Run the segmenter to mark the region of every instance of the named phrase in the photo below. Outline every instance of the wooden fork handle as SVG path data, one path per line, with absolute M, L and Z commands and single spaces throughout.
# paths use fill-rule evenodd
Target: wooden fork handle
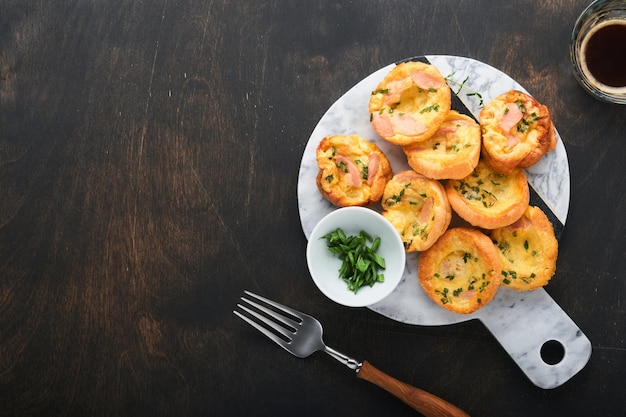
M 400 381 L 392 377 L 381 371 L 366 361 L 363 361 L 361 368 L 357 371 L 357 377 L 368 381 L 384 389 L 398 398 L 411 407 L 427 417 L 469 417 L 469 415 L 459 408 L 436 396 L 430 393 Z

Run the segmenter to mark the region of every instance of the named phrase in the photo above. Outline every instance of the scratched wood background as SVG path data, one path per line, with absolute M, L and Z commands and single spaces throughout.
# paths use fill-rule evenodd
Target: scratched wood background
M 570 75 L 567 46 L 573 21 L 586 5 L 586 0 L 495 2 L 485 1 L 334 1 L 61 0 L 1 0 L 0 5 L 0 416 L 58 416 L 415 415 L 410 409 L 320 354 L 300 361 L 262 339 L 231 314 L 242 289 L 254 290 L 314 314 L 324 323 L 327 342 L 342 351 L 366 358 L 395 377 L 436 393 L 477 416 L 624 415 L 626 364 L 625 198 L 626 108 L 598 103 L 583 93 Z M 437 328 L 406 326 L 383 318 L 366 309 L 343 309 L 321 296 L 308 277 L 296 200 L 297 172 L 308 136 L 326 109 L 356 82 L 387 63 L 422 54 L 453 54 L 479 59 L 511 75 L 550 107 L 569 154 L 572 184 L 570 211 L 559 257 L 558 274 L 548 290 L 590 338 L 594 348 L 591 361 L 581 373 L 561 388 L 545 392 L 533 386 L 479 322 Z

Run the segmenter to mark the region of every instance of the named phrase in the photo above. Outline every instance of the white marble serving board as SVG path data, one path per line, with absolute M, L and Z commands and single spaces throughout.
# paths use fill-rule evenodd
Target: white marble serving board
M 391 319 L 404 323 L 418 325 L 444 325 L 478 319 L 485 325 L 532 382 L 543 389 L 555 388 L 567 381 L 585 366 L 591 356 L 591 342 L 543 288 L 529 292 L 518 292 L 502 286 L 493 300 L 481 310 L 469 315 L 461 315 L 450 312 L 436 305 L 422 290 L 417 279 L 418 253 L 407 254 L 407 263 L 401 283 L 387 298 L 368 308 Z M 390 64 L 367 77 L 347 92 L 328 109 L 312 133 L 303 154 L 298 181 L 298 202 L 302 227 L 307 239 L 319 220 L 336 208 L 321 196 L 314 181 L 318 170 L 315 158 L 315 149 L 323 137 L 329 134 L 357 134 L 376 143 L 389 158 L 394 172 L 410 169 L 401 149 L 378 136 L 370 125 L 368 107 L 369 97 L 379 82 L 396 64 Z M 441 55 L 429 55 L 424 58 L 437 67 L 469 111 L 477 118 L 481 108 L 480 98 L 473 93 L 478 92 L 484 103 L 511 89 L 526 90 L 507 75 L 489 65 L 469 58 Z M 569 206 L 570 184 L 568 160 L 562 140 L 557 131 L 558 147 L 526 172 L 529 183 L 550 210 L 561 228 L 565 223 Z M 547 364 L 541 357 L 542 346 L 548 341 L 556 341 L 564 347 L 564 357 L 556 364 Z M 558 272 L 553 279 L 559 279 Z

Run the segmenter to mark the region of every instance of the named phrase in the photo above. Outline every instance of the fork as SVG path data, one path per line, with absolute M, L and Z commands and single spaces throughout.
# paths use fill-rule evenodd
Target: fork
M 323 351 L 356 372 L 357 377 L 368 381 L 382 388 L 395 396 L 411 407 L 427 417 L 469 417 L 469 415 L 457 407 L 430 393 L 405 383 L 394 378 L 381 371 L 366 361 L 360 362 L 332 348 L 325 345 L 322 337 L 323 331 L 321 323 L 314 317 L 278 303 L 248 291 L 243 291 L 248 298 L 242 295 L 241 299 L 247 305 L 237 304 L 240 311 L 234 309 L 235 314 L 286 350 L 299 358 L 305 358 L 317 351 Z

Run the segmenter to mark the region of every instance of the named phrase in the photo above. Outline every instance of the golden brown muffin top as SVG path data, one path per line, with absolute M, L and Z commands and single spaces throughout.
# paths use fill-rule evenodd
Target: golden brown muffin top
M 489 238 L 478 230 L 467 228 L 453 228 L 446 231 L 432 247 L 421 254 L 418 267 L 418 281 L 426 293 L 434 302 L 448 310 L 458 313 L 465 314 L 471 313 L 483 307 L 491 301 L 496 293 L 502 280 L 499 253 Z
M 405 145 L 424 140 L 431 136 L 443 121 L 451 106 L 451 91 L 444 78 L 436 67 L 420 62 L 407 62 L 396 65 L 384 78 L 372 93 L 369 103 L 370 120 L 375 131 L 383 138 L 394 144 Z
M 443 122 L 431 137 L 423 141 L 402 147 L 407 158 L 408 163 L 415 171 L 433 179 L 461 179 L 470 174 L 476 166 L 480 157 L 481 143 L 481 133 L 479 125 L 473 118 L 459 113 L 452 109 Z
M 546 153 L 555 148 L 556 144 L 556 135 L 548 109 L 528 94 L 514 89 L 497 97 L 488 103 L 480 112 L 480 124 L 482 129 L 483 157 L 497 172 L 508 173 L 517 168 L 526 168 L 532 166 Z
M 357 135 L 331 135 L 323 138 L 316 149 L 316 158 L 319 170 L 316 180 L 317 187 L 323 196 L 333 204 L 340 207 L 349 206 L 365 206 L 374 204 L 380 200 L 386 184 L 392 175 L 391 166 L 385 154 L 373 143 Z
M 423 251 L 431 246 L 447 228 L 451 220 L 451 211 L 444 188 L 438 181 L 429 179 L 411 170 L 407 170 L 396 174 L 387 184 L 381 201 L 383 209 L 382 215 L 390 222 L 399 233 L 407 252 Z
M 529 203 L 530 196 L 527 182 L 524 172 L 519 168 L 508 174 L 502 174 L 497 172 L 481 160 L 471 174 L 461 180 L 449 180 L 446 184 L 446 190 L 450 204 L 456 213 L 462 218 L 474 226 L 486 229 L 492 229 L 509 225 L 521 217 Z
M 517 290 L 531 290 L 547 285 L 556 270 L 556 262 L 558 254 L 558 243 L 552 225 L 543 211 L 539 207 L 529 206 L 519 220 L 508 226 L 490 231 L 490 236 L 499 251 L 502 263 L 503 284 Z

